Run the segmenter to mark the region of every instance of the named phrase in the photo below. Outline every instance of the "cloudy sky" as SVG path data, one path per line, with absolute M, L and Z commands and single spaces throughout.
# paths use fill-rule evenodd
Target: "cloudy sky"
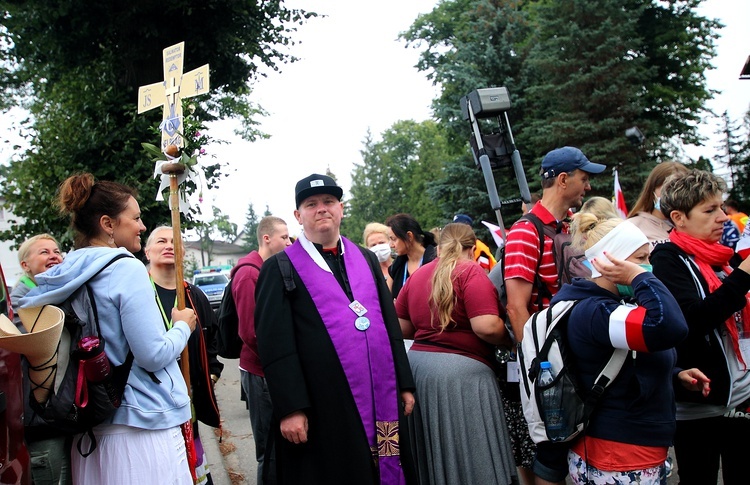
M 361 152 L 368 129 L 375 138 L 396 121 L 406 119 L 421 121 L 431 116 L 429 105 L 437 91 L 415 67 L 419 51 L 406 48 L 397 38 L 398 33 L 407 29 L 419 13 L 429 12 L 437 2 L 430 0 L 359 2 L 328 0 L 309 8 L 329 16 L 311 21 L 297 33 L 302 44 L 293 51 L 302 61 L 284 67 L 281 74 L 273 73 L 259 82 L 254 91 L 254 98 L 271 113 L 263 122 L 263 129 L 272 136 L 269 140 L 247 143 L 231 135 L 231 122 L 212 127 L 211 134 L 231 142 L 210 150 L 228 164 L 231 176 L 216 194 L 213 203 L 241 227 L 244 223 L 248 204 L 252 203 L 257 214 L 263 214 L 267 205 L 272 213 L 286 220 L 292 232 L 296 233 L 299 227 L 293 219 L 295 182 L 313 172 L 324 173 L 327 168 L 334 173 L 345 190 L 349 189 L 354 163 L 361 163 Z M 708 0 L 702 8 L 704 15 L 720 18 L 727 25 L 718 44 L 717 69 L 708 73 L 709 87 L 723 91 L 709 106 L 719 114 L 726 109 L 735 120 L 742 116 L 750 105 L 750 80 L 739 81 L 739 73 L 750 52 L 750 31 L 744 22 L 750 17 L 750 3 L 730 0 Z M 713 142 L 706 147 L 687 150 L 691 156 L 713 154 Z M 715 120 L 708 120 L 703 130 L 709 136 L 716 128 Z M 310 2 L 295 0 L 288 5 L 302 7 Z
M 262 215 L 267 205 L 272 213 L 286 220 L 293 233 L 299 228 L 294 218 L 294 186 L 298 180 L 312 173 L 325 173 L 329 168 L 344 188 L 348 190 L 354 163 L 361 161 L 360 151 L 368 130 L 376 137 L 398 120 L 411 119 L 421 121 L 430 117 L 429 105 L 437 92 L 426 77 L 414 68 L 419 52 L 397 41 L 398 34 L 408 28 L 419 13 L 431 11 L 435 0 L 383 0 L 376 2 L 357 2 L 338 0 L 311 3 L 303 0 L 286 1 L 290 7 L 308 8 L 328 16 L 314 19 L 300 29 L 297 35 L 301 42 L 293 51 L 300 61 L 284 66 L 282 74 L 272 73 L 257 84 L 252 97 L 271 114 L 263 122 L 262 128 L 272 138 L 249 144 L 229 134 L 232 123 L 224 122 L 210 130 L 213 137 L 229 139 L 231 143 L 212 148 L 222 162 L 228 162 L 231 175 L 216 195 L 214 204 L 240 226 L 244 224 L 248 206 L 251 201 L 257 214 Z
M 288 0 L 284 3 L 291 8 L 304 8 L 328 15 L 300 27 L 295 37 L 300 43 L 292 51 L 301 61 L 283 67 L 281 73 L 272 72 L 256 84 L 252 97 L 270 113 L 262 122 L 262 129 L 272 137 L 252 144 L 232 135 L 233 122 L 220 122 L 210 126 L 209 135 L 230 143 L 208 147 L 208 153 L 227 167 L 231 177 L 223 182 L 220 189 L 204 196 L 205 204 L 217 206 L 241 227 L 250 202 L 259 216 L 268 208 L 273 214 L 286 219 L 292 232 L 297 234 L 299 227 L 293 219 L 295 182 L 313 172 L 323 173 L 330 168 L 347 193 L 351 183 L 351 174 L 355 163 L 361 163 L 363 142 L 369 130 L 375 138 L 399 119 L 421 121 L 431 116 L 429 106 L 437 91 L 425 77 L 415 69 L 419 51 L 407 48 L 396 36 L 408 28 L 419 13 L 430 12 L 437 2 L 433 0 L 381 0 L 377 2 L 359 2 L 348 0 Z M 721 19 L 726 25 L 718 42 L 717 69 L 707 72 L 709 87 L 723 92 L 708 106 L 720 115 L 726 109 L 733 119 L 740 119 L 750 106 L 750 80 L 738 80 L 739 73 L 750 52 L 750 31 L 745 23 L 750 17 L 750 2 L 734 0 L 707 0 L 701 10 L 704 15 Z M 709 142 L 706 147 L 688 149 L 689 156 L 713 155 L 715 142 Z M 709 137 L 717 128 L 716 120 L 708 119 L 701 129 Z M 11 155 L 8 144 L 0 147 L 0 161 Z M 191 61 L 189 46 L 186 46 L 186 70 L 197 66 Z M 0 128 L 8 132 L 10 116 L 4 116 Z

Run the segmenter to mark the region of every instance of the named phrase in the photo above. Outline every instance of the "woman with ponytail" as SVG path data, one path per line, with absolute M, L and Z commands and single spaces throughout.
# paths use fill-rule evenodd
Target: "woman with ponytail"
M 191 419 L 191 401 L 177 360 L 196 326 L 196 316 L 193 309 L 168 309 L 173 325 L 166 331 L 146 267 L 131 254 L 141 251 L 141 233 L 146 230 L 135 190 L 118 182 L 97 180 L 89 173 L 73 174 L 61 184 L 58 193 L 59 213 L 70 217 L 75 236 L 75 247 L 62 262 L 34 276 L 37 286 L 18 302 L 21 308 L 61 303 L 86 284 L 97 311 L 101 337 L 106 343 L 104 350 L 113 365 L 131 365 L 121 404 L 112 416 L 86 433 L 73 436 L 74 449 L 70 454 L 72 484 L 193 484 L 181 425 Z M 81 450 L 92 450 L 84 457 Z
M 510 345 L 510 339 L 503 323 L 504 310 L 498 301 L 496 289 L 480 265 L 472 259 L 476 236 L 469 225 L 451 222 L 441 232 L 437 259 L 427 264 L 408 278 L 396 301 L 396 307 L 404 338 L 415 340 L 408 354 L 419 397 L 409 421 L 413 448 L 418 466 L 419 483 L 423 485 L 500 484 L 517 483 L 516 471 L 494 368 L 494 349 L 496 345 Z
M 669 234 L 669 241 L 655 247 L 650 257 L 654 273 L 674 295 L 688 324 L 689 332 L 687 338 L 677 346 L 677 368 L 699 367 L 711 381 L 711 392 L 707 396 L 675 387 L 677 406 L 677 425 L 674 444 L 681 485 L 716 483 L 720 465 L 724 484 L 748 483 L 746 451 L 734 443 L 750 435 L 750 421 L 747 417 L 750 404 L 750 306 L 748 298 L 750 287 L 750 258 L 742 259 L 731 249 L 719 243 L 727 216 L 722 209 L 725 181 L 710 172 L 692 170 L 668 178 L 662 187 L 660 203 L 662 213 L 673 222 L 674 228 Z

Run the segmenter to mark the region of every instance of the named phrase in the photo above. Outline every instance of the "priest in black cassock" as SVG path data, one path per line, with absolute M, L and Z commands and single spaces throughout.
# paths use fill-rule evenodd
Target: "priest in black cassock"
M 413 410 L 415 388 L 393 302 L 375 254 L 340 236 L 339 228 L 343 216 L 342 189 L 329 176 L 313 174 L 297 182 L 295 193 L 297 210 L 293 213 L 304 230 L 293 245 L 268 259 L 262 267 L 257 285 L 255 321 L 259 352 L 274 408 L 273 437 L 276 441 L 278 484 L 402 485 L 416 482 L 404 416 Z

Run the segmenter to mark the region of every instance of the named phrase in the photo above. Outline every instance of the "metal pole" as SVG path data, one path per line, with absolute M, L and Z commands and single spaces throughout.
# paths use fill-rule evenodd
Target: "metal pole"
M 467 107 L 470 120 L 473 129 L 479 155 L 479 163 L 482 170 L 491 205 L 496 215 L 500 229 L 500 233 L 504 242 L 506 239 L 506 234 L 502 217 L 501 210 L 502 204 L 499 198 L 491 167 L 489 158 L 483 144 L 477 120 L 474 113 L 470 100 L 467 98 Z
M 505 128 L 507 131 L 510 144 L 513 150 L 511 156 L 512 163 L 516 177 L 522 200 L 528 205 L 531 201 L 530 190 L 525 176 L 525 172 L 522 164 L 519 151 L 516 148 L 510 125 L 506 111 L 503 114 L 505 121 Z

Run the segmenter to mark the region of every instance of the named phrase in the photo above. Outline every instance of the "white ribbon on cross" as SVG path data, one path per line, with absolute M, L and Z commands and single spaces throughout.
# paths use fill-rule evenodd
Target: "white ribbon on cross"
M 156 201 L 164 201 L 163 190 L 170 188 L 170 175 L 162 172 L 162 166 L 167 163 L 171 163 L 178 158 L 167 155 L 168 160 L 158 160 L 155 165 L 154 174 L 154 178 L 160 178 L 160 184 L 157 190 Z M 205 177 L 203 171 L 199 169 L 195 170 L 190 167 L 186 167 L 185 171 L 177 176 L 178 186 L 187 180 L 193 182 L 198 188 L 197 193 L 202 192 L 206 187 Z M 179 199 L 179 208 L 180 212 L 187 215 L 192 205 L 190 201 L 185 197 L 185 193 L 181 191 Z

